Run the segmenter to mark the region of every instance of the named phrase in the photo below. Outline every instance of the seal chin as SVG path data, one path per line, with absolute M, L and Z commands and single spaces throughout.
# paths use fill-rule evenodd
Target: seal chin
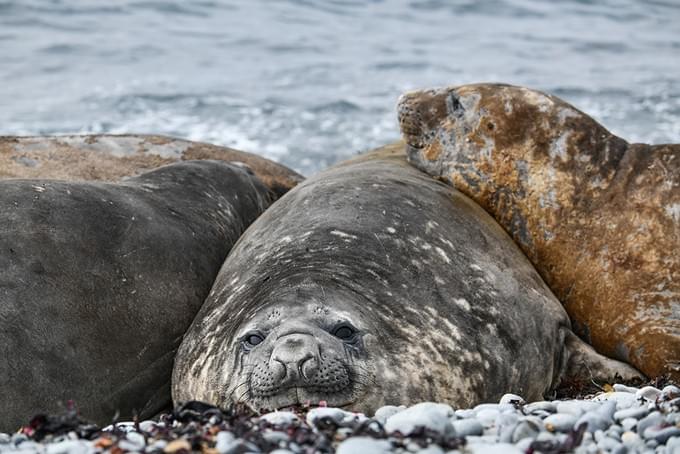
M 268 411 L 279 410 L 287 408 L 304 407 L 327 406 L 341 408 L 353 405 L 354 401 L 351 397 L 351 392 L 346 393 L 332 394 L 324 393 L 314 389 L 307 389 L 304 387 L 290 387 L 292 388 L 282 390 L 279 394 L 265 397 L 253 397 L 246 404 L 252 408 L 262 411 Z

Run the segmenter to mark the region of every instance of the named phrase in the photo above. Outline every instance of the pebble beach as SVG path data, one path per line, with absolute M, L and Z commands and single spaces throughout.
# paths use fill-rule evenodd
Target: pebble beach
M 506 394 L 496 403 L 484 403 L 468 409 L 457 409 L 443 403 L 423 402 L 409 407 L 384 406 L 371 417 L 339 409 L 321 406 L 306 410 L 282 411 L 254 415 L 243 409 L 222 410 L 200 402 L 189 402 L 154 420 L 117 423 L 102 429 L 81 420 L 74 409 L 57 416 L 38 416 L 15 434 L 0 434 L 0 453 L 84 454 L 89 453 L 181 453 L 194 452 L 224 454 L 273 452 L 278 454 L 291 453 L 419 453 L 423 454 L 458 453 L 652 453 L 680 453 L 680 387 L 674 385 L 633 387 L 621 384 L 603 386 L 604 391 L 581 398 L 526 403 L 521 396 Z

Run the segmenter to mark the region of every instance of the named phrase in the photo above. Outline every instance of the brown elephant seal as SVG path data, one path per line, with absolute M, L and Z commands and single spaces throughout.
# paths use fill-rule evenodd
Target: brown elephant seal
M 414 92 L 401 97 L 398 108 L 402 133 L 408 145 L 409 159 L 418 168 L 453 185 L 485 208 L 513 237 L 566 308 L 578 333 L 599 351 L 632 364 L 649 376 L 668 374 L 680 381 L 680 145 L 660 145 L 630 144 L 609 132 L 591 118 L 558 98 L 525 88 L 505 85 L 481 84 Z
M 386 404 L 409 404 L 423 400 L 444 401 L 460 407 L 484 401 L 495 401 L 504 393 L 515 392 L 529 399 L 539 399 L 559 382 L 569 368 L 576 373 L 584 365 L 604 374 L 637 375 L 628 365 L 601 357 L 571 333 L 567 313 L 516 245 L 487 213 L 461 193 L 408 165 L 402 143 L 320 173 L 297 186 L 276 202 L 245 232 L 223 265 L 209 296 L 178 349 L 173 374 L 173 399 L 178 402 L 196 399 L 223 406 L 240 401 L 255 409 L 273 409 L 323 400 L 329 405 L 369 413 Z
M 96 180 L 115 181 L 127 176 L 133 176 L 160 166 L 181 160 L 201 160 L 205 159 L 242 162 L 252 169 L 256 176 L 275 193 L 280 196 L 303 179 L 301 175 L 277 163 L 253 154 L 225 147 L 156 135 L 103 135 L 40 136 L 30 137 L 0 136 L 0 178 L 47 178 L 73 180 Z
M 149 417 L 170 404 L 170 380 L 174 355 L 181 339 L 207 295 L 227 253 L 245 229 L 269 204 L 270 191 L 246 169 L 225 162 L 205 160 L 175 163 L 118 183 L 41 180 L 0 180 L 0 385 L 0 432 L 12 432 L 38 412 L 61 412 L 69 399 L 74 401 L 84 417 L 100 424 L 109 423 L 117 412 L 124 418 L 130 418 L 135 408 L 141 417 Z

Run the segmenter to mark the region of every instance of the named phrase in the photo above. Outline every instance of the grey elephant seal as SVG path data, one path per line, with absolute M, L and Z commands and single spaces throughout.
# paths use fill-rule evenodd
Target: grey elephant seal
M 680 197 L 680 145 L 629 144 L 559 98 L 524 88 L 504 85 L 482 84 L 413 92 L 401 97 L 398 108 L 402 133 L 409 146 L 409 159 L 420 169 L 455 186 L 486 209 L 511 234 L 564 305 L 580 335 L 601 352 L 630 363 L 651 377 L 667 374 L 680 381 Z
M 409 404 L 423 400 L 444 401 L 460 407 L 497 399 L 510 391 L 537 400 L 557 384 L 568 368 L 577 374 L 583 365 L 606 375 L 634 376 L 636 372 L 624 364 L 601 357 L 571 333 L 568 315 L 518 248 L 492 218 L 464 195 L 416 170 L 406 162 L 403 144 L 398 144 L 321 173 L 305 181 L 276 202 L 245 232 L 226 260 L 207 299 L 184 338 L 177 355 L 173 375 L 173 399 L 177 402 L 196 399 L 219 405 L 242 402 L 255 409 L 273 409 L 318 401 L 368 413 L 385 404 Z
M 170 380 L 174 354 L 184 333 L 206 297 L 227 253 L 245 228 L 269 205 L 270 191 L 246 169 L 222 162 L 205 160 L 172 164 L 116 184 L 97 182 L 70 182 L 51 180 L 0 180 L 0 358 L 0 431 L 12 432 L 38 412 L 61 412 L 69 399 L 74 401 L 84 418 L 109 424 L 116 413 L 128 419 L 136 409 L 141 417 L 148 417 L 170 404 Z
M 93 180 L 116 181 L 124 177 L 134 176 L 149 170 L 181 160 L 221 160 L 229 162 L 240 162 L 250 167 L 258 178 L 279 196 L 303 180 L 302 176 L 284 166 L 254 154 L 216 145 L 157 135 L 120 135 L 98 134 L 93 135 L 41 136 L 28 137 L 0 136 L 0 178 L 47 178 L 73 180 Z

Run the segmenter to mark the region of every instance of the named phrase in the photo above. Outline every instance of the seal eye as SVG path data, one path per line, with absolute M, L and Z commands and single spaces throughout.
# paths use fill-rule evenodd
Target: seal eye
M 243 339 L 244 346 L 249 349 L 258 345 L 264 341 L 264 337 L 261 333 L 257 332 L 250 332 L 245 335 Z
M 348 341 L 353 338 L 357 331 L 354 327 L 347 323 L 341 323 L 332 330 L 332 334 L 340 339 L 344 341 Z

